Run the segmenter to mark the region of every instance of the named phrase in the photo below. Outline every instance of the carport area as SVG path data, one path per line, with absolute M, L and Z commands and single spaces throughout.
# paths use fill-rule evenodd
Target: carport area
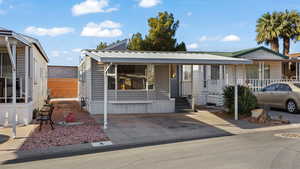
M 163 143 L 181 141 L 204 138 L 206 138 L 233 135 L 226 131 L 216 127 L 210 125 L 203 122 L 198 119 L 199 112 L 196 113 L 175 113 L 155 114 L 139 114 L 109 115 L 109 119 L 108 128 L 104 131 L 110 139 L 114 144 L 121 144 L 125 145 L 132 144 Z M 100 123 L 103 123 L 101 115 L 94 115 L 95 119 Z
M 287 120 L 292 124 L 300 124 L 300 113 L 296 114 L 292 114 L 284 111 L 282 110 L 275 109 L 271 109 L 269 113 L 269 115 L 272 116 L 270 117 L 274 119 L 278 119 L 279 115 L 280 116 L 285 120 Z

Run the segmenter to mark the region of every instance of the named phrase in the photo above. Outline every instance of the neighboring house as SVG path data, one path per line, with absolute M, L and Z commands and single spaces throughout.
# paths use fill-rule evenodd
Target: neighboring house
M 237 74 L 237 78 L 240 84 L 249 86 L 253 91 L 257 91 L 269 84 L 275 81 L 283 81 L 291 79 L 298 79 L 299 75 L 298 62 L 294 62 L 288 57 L 264 47 L 258 47 L 256 48 L 248 49 L 235 52 L 199 52 L 215 55 L 236 58 L 242 58 L 252 60 L 254 64 L 244 65 L 238 65 L 236 70 Z M 218 105 L 223 105 L 223 95 L 222 97 L 223 88 L 227 85 L 231 85 L 234 83 L 235 73 L 233 66 L 229 65 L 202 65 L 193 67 L 194 73 L 193 72 L 194 80 L 194 93 L 197 104 L 205 104 L 210 103 Z M 191 66 L 183 66 L 182 71 L 182 79 L 180 79 L 182 88 L 180 95 L 185 96 L 191 95 L 192 91 L 190 90 L 191 82 Z M 291 69 L 290 65 L 295 65 L 295 70 Z
M 47 96 L 47 70 L 48 58 L 41 45 L 38 40 L 28 36 L 17 33 L 11 30 L 0 28 L 0 125 L 9 125 L 12 123 L 14 114 L 16 111 L 17 123 L 22 124 L 28 124 L 32 119 L 32 113 L 34 109 L 38 109 L 42 107 Z
M 86 99 L 87 105 L 87 109 L 91 114 L 114 113 L 118 114 L 127 113 L 156 113 L 175 112 L 175 99 L 171 97 L 172 90 L 171 85 L 171 73 L 170 69 L 172 64 L 176 64 L 180 65 L 185 64 L 204 65 L 202 64 L 211 65 L 217 64 L 220 65 L 239 65 L 248 64 L 253 63 L 247 59 L 233 58 L 200 53 L 178 52 L 160 52 L 128 51 L 98 51 L 84 50 L 82 54 L 84 57 L 79 66 L 79 96 Z
M 48 66 L 48 88 L 50 93 L 50 97 L 53 98 L 77 98 L 78 96 L 78 67 L 76 66 Z

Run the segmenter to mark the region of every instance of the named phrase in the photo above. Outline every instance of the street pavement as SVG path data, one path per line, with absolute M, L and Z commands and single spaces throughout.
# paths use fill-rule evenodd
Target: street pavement
M 4 164 L 0 166 L 1 169 L 31 169 L 35 168 L 50 169 L 70 168 L 75 169 L 164 169 L 300 169 L 300 139 L 285 138 L 274 136 L 274 134 L 283 133 L 300 133 L 300 129 L 290 129 L 288 130 L 262 132 L 215 138 L 169 144 L 164 144 L 160 145 L 106 152 L 82 155 L 60 158 L 56 158 L 44 160 L 24 162 L 11 164 Z

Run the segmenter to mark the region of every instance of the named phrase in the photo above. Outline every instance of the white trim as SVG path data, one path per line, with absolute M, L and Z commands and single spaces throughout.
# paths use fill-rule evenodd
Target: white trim
M 118 86 L 117 73 L 118 69 L 116 68 L 118 67 L 116 63 L 115 66 L 115 76 L 114 74 L 115 80 L 115 100 L 117 100 L 118 90 Z
M 251 64 L 252 60 L 236 58 L 232 58 L 228 57 L 213 55 L 200 53 L 178 52 L 157 52 L 135 51 L 99 51 L 95 52 L 83 51 L 83 52 L 96 60 L 100 62 L 107 63 L 144 63 L 177 64 L 200 64 L 198 65 L 205 64 Z
M 169 89 L 168 90 L 169 100 L 171 97 L 171 64 L 167 64 L 169 65 L 168 68 L 168 72 L 169 70 L 168 75 L 168 81 L 169 85 L 168 83 Z
M 116 104 L 150 104 L 154 102 L 149 100 L 145 101 L 135 100 L 132 100 L 128 101 L 110 101 L 107 103 Z
M 14 139 L 16 136 L 16 127 L 17 123 L 16 114 L 17 116 L 16 109 L 16 64 L 15 66 L 14 64 L 14 69 L 12 71 L 12 79 L 13 101 L 14 107 L 12 115 L 13 119 L 12 121 L 13 125 L 12 136 Z M 12 45 L 12 53 L 13 63 L 15 64 L 16 62 L 16 43 L 15 43 L 13 44 Z
M 192 102 L 192 110 L 195 111 L 195 101 L 194 94 L 195 96 L 194 91 L 194 83 L 193 85 L 194 81 L 194 76 L 193 78 L 194 73 L 192 72 L 194 72 L 193 65 L 191 65 L 191 88 Z
M 107 119 L 108 111 L 107 113 L 108 107 L 107 109 L 108 103 L 108 88 L 107 90 L 108 86 L 108 82 L 107 71 L 109 67 L 108 65 L 104 72 L 104 129 L 107 129 Z
M 234 112 L 235 116 L 235 120 L 238 120 L 239 116 L 238 118 L 238 89 L 237 74 L 237 67 L 235 64 L 234 69 L 235 74 L 234 77 L 235 84 L 234 91 L 234 100 L 235 110 Z

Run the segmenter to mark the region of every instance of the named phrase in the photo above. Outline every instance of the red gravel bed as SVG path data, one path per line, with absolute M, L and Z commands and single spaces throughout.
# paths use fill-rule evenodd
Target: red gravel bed
M 31 133 L 29 137 L 23 144 L 20 149 L 20 151 L 28 150 L 41 149 L 46 149 L 53 146 L 62 146 L 76 144 L 96 142 L 109 140 L 102 130 L 102 126 L 95 121 L 87 112 L 81 111 L 78 102 L 74 101 L 64 101 L 62 102 L 53 102 L 55 107 L 53 115 L 53 119 L 55 123 L 59 122 L 64 120 L 64 116 L 65 116 L 70 112 L 74 113 L 76 118 L 76 122 L 83 122 L 83 125 L 69 126 L 63 126 L 56 124 L 54 130 L 51 130 L 50 125 L 43 125 L 40 132 L 38 127 Z

